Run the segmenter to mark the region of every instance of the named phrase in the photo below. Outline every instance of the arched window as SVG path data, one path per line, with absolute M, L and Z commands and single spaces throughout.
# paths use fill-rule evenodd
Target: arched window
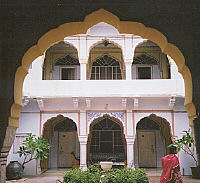
M 159 66 L 158 65 L 157 61 L 153 58 L 145 54 L 142 54 L 138 56 L 133 59 L 133 65 L 135 65 L 136 71 L 136 78 L 139 79 L 152 79 L 154 74 L 156 73 L 154 72 L 158 72 L 157 76 L 158 75 L 160 75 L 159 69 L 154 67 L 155 65 Z M 154 70 L 156 71 L 153 71 Z
M 120 66 L 120 62 L 110 56 L 106 55 L 102 56 L 103 57 L 98 58 L 93 62 L 91 70 L 91 75 L 90 79 L 93 80 L 120 80 L 122 79 L 122 75 Z
M 116 122 L 115 122 L 108 118 L 105 118 L 98 122 L 92 126 L 92 131 L 90 145 L 90 159 L 94 162 L 96 162 L 104 160 L 108 160 L 110 158 L 114 160 L 112 161 L 123 161 L 125 158 L 125 149 L 123 135 L 121 126 Z
M 77 79 L 77 66 L 81 65 L 79 64 L 79 60 L 70 55 L 65 55 L 67 56 L 58 59 L 55 63 L 54 69 L 58 68 L 60 69 L 59 73 L 60 71 L 60 79 L 63 80 L 73 80 Z

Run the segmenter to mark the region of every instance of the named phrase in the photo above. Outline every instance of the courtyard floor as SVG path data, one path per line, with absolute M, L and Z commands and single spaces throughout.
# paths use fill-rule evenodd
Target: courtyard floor
M 38 176 L 26 177 L 21 178 L 23 179 L 18 180 L 6 181 L 6 183 L 60 183 L 58 180 L 62 181 L 63 180 L 62 178 L 66 170 L 62 169 L 53 169 L 45 172 Z M 150 183 L 159 183 L 160 175 L 162 170 L 160 169 L 147 169 L 146 171 L 149 176 Z M 200 183 L 200 180 L 191 178 L 190 176 L 183 176 L 183 182 L 186 183 Z

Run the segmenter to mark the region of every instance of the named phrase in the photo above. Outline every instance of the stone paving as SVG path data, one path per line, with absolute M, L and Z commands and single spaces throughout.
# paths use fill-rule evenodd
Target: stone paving
M 19 180 L 6 181 L 6 183 L 61 183 L 58 180 L 62 181 L 63 180 L 62 176 L 63 177 L 65 170 L 61 169 L 57 169 L 55 170 L 49 170 L 46 172 L 38 176 L 30 177 L 25 177 Z M 149 176 L 149 182 L 152 183 L 159 183 L 160 175 L 161 170 L 157 169 L 153 170 L 146 170 L 146 171 Z M 196 179 L 193 179 L 189 176 L 183 176 L 183 182 L 186 183 L 200 183 L 200 180 Z

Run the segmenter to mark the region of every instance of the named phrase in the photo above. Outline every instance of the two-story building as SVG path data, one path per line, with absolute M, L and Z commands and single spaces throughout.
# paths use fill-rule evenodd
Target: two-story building
M 20 124 L 17 130 L 15 141 L 11 149 L 8 159 L 11 160 L 19 159 L 17 152 L 19 146 L 27 133 L 32 133 L 47 139 L 51 145 L 48 159 L 40 162 L 36 161 L 30 162 L 25 169 L 25 174 L 38 174 L 40 169 L 72 167 L 71 152 L 80 157 L 80 167 L 84 169 L 89 164 L 105 160 L 110 160 L 117 164 L 123 165 L 127 163 L 127 166 L 131 168 L 137 165 L 140 167 L 161 167 L 161 157 L 169 153 L 168 146 L 174 138 L 180 137 L 182 131 L 189 128 L 189 124 L 186 111 L 184 107 L 184 82 L 182 77 L 178 72 L 175 62 L 168 56 L 164 54 L 156 44 L 139 36 L 130 34 L 120 34 L 117 29 L 105 23 L 102 22 L 88 29 L 87 34 L 75 35 L 65 38 L 63 41 L 53 45 L 47 50 L 43 56 L 39 57 L 34 61 L 29 69 L 29 73 L 25 79 L 23 90 L 23 107 L 20 118 Z M 182 173 L 190 174 L 189 166 L 195 163 L 181 151 L 179 155 Z

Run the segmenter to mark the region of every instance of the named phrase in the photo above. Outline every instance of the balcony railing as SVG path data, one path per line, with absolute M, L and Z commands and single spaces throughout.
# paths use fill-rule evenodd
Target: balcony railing
M 80 97 L 155 97 L 165 97 L 173 95 L 180 96 L 184 97 L 185 93 L 184 88 L 184 84 L 183 80 L 163 79 L 155 79 L 151 80 L 28 80 L 24 83 L 23 94 L 24 96 L 37 97 L 45 97 L 49 98 L 58 97 L 71 97 L 75 96 Z

